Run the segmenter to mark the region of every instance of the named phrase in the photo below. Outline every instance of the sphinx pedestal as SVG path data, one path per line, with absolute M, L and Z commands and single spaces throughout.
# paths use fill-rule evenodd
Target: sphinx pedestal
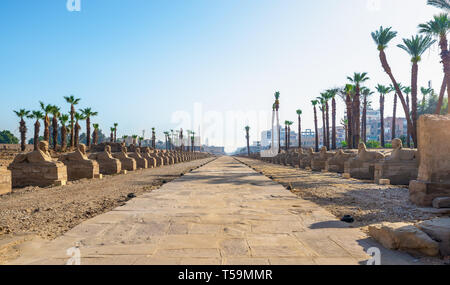
M 35 162 L 31 163 L 11 163 L 8 169 L 12 172 L 12 186 L 15 187 L 37 186 L 41 187 L 54 186 L 58 186 L 65 185 L 67 181 L 67 167 L 63 163 L 59 162 Z
M 389 179 L 391 185 L 409 185 L 410 181 L 417 178 L 418 170 L 418 161 L 392 161 L 386 160 L 375 164 L 375 168 L 374 177 L 375 183 L 379 184 L 380 180 L 385 179 Z
M 434 198 L 441 197 L 450 197 L 450 115 L 441 116 L 437 115 L 422 115 L 418 121 L 418 148 L 420 160 L 419 167 L 418 176 L 416 180 L 411 181 L 409 186 L 410 200 L 414 203 L 421 206 L 431 206 Z
M 9 193 L 13 190 L 12 189 L 11 172 L 4 166 L 0 166 L 0 195 Z
M 91 179 L 99 177 L 100 171 L 99 163 L 93 160 L 75 161 L 65 160 L 67 161 L 63 161 L 64 164 L 67 168 L 67 172 L 68 180 L 71 181 L 83 179 L 88 178 L 86 179 Z

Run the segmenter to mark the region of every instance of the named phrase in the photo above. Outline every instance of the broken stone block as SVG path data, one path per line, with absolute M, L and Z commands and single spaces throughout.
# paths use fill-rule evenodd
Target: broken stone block
M 416 180 L 411 181 L 409 186 L 410 200 L 414 203 L 421 206 L 431 206 L 434 199 L 438 197 L 450 197 L 450 115 L 421 115 L 418 121 L 418 148 L 420 159 L 418 176 Z
M 99 166 L 98 162 L 89 159 L 86 154 L 86 146 L 83 144 L 79 144 L 78 148 L 75 152 L 63 155 L 60 157 L 59 161 L 63 162 L 67 169 L 68 180 L 72 181 L 86 178 L 88 179 L 92 179 L 99 175 Z
M 351 178 L 350 173 L 343 173 L 342 176 L 342 178 L 346 179 L 350 179 Z
M 428 235 L 413 225 L 406 223 L 398 222 L 400 223 L 385 223 L 369 225 L 369 234 L 386 248 L 391 249 L 405 251 L 414 254 L 421 254 L 429 256 L 437 256 L 439 253 L 439 244 L 428 236 Z
M 329 172 L 345 173 L 344 172 L 344 165 L 347 160 L 356 156 L 356 153 L 351 152 L 347 153 L 342 150 L 339 150 L 335 155 L 327 160 L 325 164 L 325 169 Z
M 312 167 L 311 166 L 311 161 L 314 155 L 314 151 L 313 148 L 308 148 L 303 157 L 301 158 L 300 163 L 300 168 L 304 169 Z
M 17 155 L 14 160 L 9 166 L 8 168 L 11 172 L 12 176 L 12 186 L 16 187 L 35 186 L 44 187 L 56 185 L 65 185 L 67 180 L 67 167 L 61 162 L 53 161 L 48 150 L 48 142 L 44 141 L 39 143 L 39 148 L 35 151 L 29 153 Z
M 137 168 L 141 168 L 144 169 L 148 168 L 148 163 L 146 159 L 142 157 L 140 150 L 140 148 L 136 148 L 135 147 L 134 152 L 128 154 L 128 156 L 136 160 L 136 162 Z
M 400 139 L 393 139 L 392 142 L 393 150 L 390 156 L 386 157 L 385 160 L 379 162 L 375 164 L 375 170 L 374 177 L 375 183 L 379 183 L 379 179 L 389 179 L 392 185 L 409 185 L 410 181 L 417 178 L 418 170 L 418 154 L 416 150 L 403 149 L 402 142 Z
M 367 180 L 374 180 L 375 164 L 376 163 L 384 159 L 384 154 L 377 152 L 367 151 L 366 145 L 364 143 L 360 143 L 358 149 L 358 154 L 357 156 L 346 161 L 344 164 L 345 173 L 349 173 L 352 178 L 362 179 Z
M 450 256 L 450 220 L 449 216 L 444 218 L 437 218 L 419 223 L 417 226 L 424 232 L 434 240 L 439 243 L 439 249 L 442 256 Z
M 324 148 L 323 146 L 318 154 L 314 154 L 312 159 L 311 160 L 311 169 L 314 171 L 320 171 L 325 169 L 325 166 L 328 159 L 331 158 L 336 154 L 332 152 L 328 152 L 326 147 L 324 145 Z
M 120 160 L 121 166 L 123 170 L 134 171 L 138 168 L 137 167 L 136 160 L 128 156 L 127 152 L 127 148 L 124 146 L 122 146 L 122 151 L 118 153 L 114 153 L 113 156 L 115 158 Z
M 434 208 L 450 208 L 450 197 L 440 197 L 433 199 L 433 200 L 432 204 Z
M 101 174 L 110 175 L 118 174 L 120 173 L 122 169 L 121 162 L 113 157 L 111 151 L 111 147 L 108 145 L 106 145 L 103 152 L 98 153 L 94 153 L 89 156 L 89 158 L 94 160 L 98 162 L 99 166 L 99 170 Z
M 0 164 L 0 195 L 10 193 L 12 190 L 11 173 L 5 166 L 1 166 Z
M 391 183 L 389 179 L 379 179 L 378 182 L 379 185 L 391 185 Z

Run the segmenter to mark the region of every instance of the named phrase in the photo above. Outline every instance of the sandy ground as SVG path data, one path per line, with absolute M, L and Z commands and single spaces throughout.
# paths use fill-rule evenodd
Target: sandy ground
M 150 192 L 158 188 L 165 183 L 170 181 L 189 171 L 213 160 L 213 157 L 174 165 L 131 172 L 125 175 L 104 176 L 103 179 L 84 180 L 69 182 L 67 186 L 46 188 L 28 187 L 21 189 L 14 189 L 11 194 L 0 196 L 0 264 L 5 250 L 2 245 L 14 243 L 14 237 L 35 236 L 48 240 L 58 237 L 82 222 L 120 206 L 135 196 Z

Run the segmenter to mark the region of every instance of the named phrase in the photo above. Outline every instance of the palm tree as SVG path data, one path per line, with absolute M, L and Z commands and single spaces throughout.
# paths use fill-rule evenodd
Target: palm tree
M 53 148 L 56 152 L 57 145 L 58 133 L 58 121 L 60 114 L 60 108 L 56 106 L 52 106 L 51 112 L 50 112 L 53 116 L 52 121 L 52 125 L 53 133 L 52 131 L 53 143 Z
M 278 151 L 280 154 L 281 150 L 281 130 L 279 120 L 279 112 L 280 102 L 279 100 L 280 96 L 280 92 L 278 90 L 275 94 L 275 101 L 274 105 L 276 113 L 276 119 L 277 125 L 276 123 L 278 135 Z
M 450 0 L 428 0 L 427 3 L 429 5 L 431 5 L 448 11 L 449 9 L 450 11 Z
M 144 139 L 144 137 L 140 137 L 138 138 L 139 140 L 139 148 L 143 147 L 142 146 L 142 142 Z
M 318 125 L 317 114 L 317 110 L 316 106 L 320 103 L 319 102 L 318 100 L 312 100 L 311 102 L 313 106 L 314 110 L 314 115 L 315 133 L 315 151 L 318 152 L 319 150 L 319 142 Z
M 355 147 L 353 144 L 354 139 L 353 138 L 353 110 L 352 112 L 353 107 L 354 87 L 354 86 L 350 84 L 346 84 L 345 88 L 341 91 L 341 93 L 344 97 L 345 94 L 345 99 L 347 118 L 347 145 L 349 149 L 351 149 Z
M 40 111 L 32 111 L 32 113 L 30 116 L 30 118 L 37 120 L 36 121 L 34 125 L 34 150 L 38 150 L 39 140 L 40 124 L 40 120 L 44 119 L 44 114 Z
M 361 124 L 362 124 L 361 132 L 361 136 L 364 143 L 368 142 L 367 141 L 367 110 L 368 104 L 371 102 L 368 102 L 368 97 L 374 93 L 369 89 L 370 88 L 364 87 L 360 89 L 363 96 L 363 103 L 362 120 Z
M 290 141 L 291 143 L 290 137 L 291 127 L 293 124 L 293 122 L 291 121 L 287 121 L 287 147 L 289 151 L 289 149 L 291 144 Z
M 250 149 L 249 140 L 250 136 L 249 135 L 250 128 L 251 127 L 247 126 L 245 128 L 246 133 L 246 137 L 247 147 L 248 156 L 250 156 Z
M 137 143 L 137 141 L 138 135 L 132 135 L 133 143 L 131 144 L 136 145 Z
M 390 90 L 394 92 L 393 112 L 392 120 L 391 139 L 392 140 L 396 138 L 396 118 L 397 110 L 398 94 L 396 91 L 395 87 L 391 84 L 390 86 Z M 402 83 L 398 83 L 399 89 L 402 90 L 403 88 L 404 87 L 400 84 Z M 408 108 L 407 109 L 405 113 L 409 113 Z
M 410 108 L 409 94 L 411 94 L 411 87 L 407 86 L 402 88 L 403 92 L 405 93 L 407 106 L 408 110 L 408 116 L 411 109 Z M 412 129 L 411 131 L 408 127 L 407 132 L 407 139 L 406 137 L 407 143 L 407 147 L 410 148 L 411 146 L 410 138 Z
M 156 138 L 155 129 L 153 126 L 152 131 L 152 148 L 154 148 L 155 150 L 156 146 Z
M 422 87 L 420 88 L 422 95 L 422 99 L 421 106 L 420 106 L 422 110 L 421 110 L 423 114 L 424 107 L 425 109 L 426 101 L 426 96 L 433 93 L 433 89 L 432 88 L 428 88 Z
M 94 131 L 93 132 L 92 136 L 93 140 L 93 144 L 96 145 L 98 144 L 98 138 L 99 124 L 93 124 Z
M 78 147 L 79 143 L 79 133 L 81 129 L 81 127 L 78 122 L 86 119 L 83 114 L 75 112 L 75 123 L 74 140 L 74 147 Z
M 380 95 L 380 142 L 382 147 L 384 148 L 385 146 L 385 141 L 384 122 L 384 109 L 385 95 L 389 94 L 391 90 L 390 88 L 383 85 L 378 84 L 376 87 L 376 89 Z
M 412 67 L 411 88 L 411 116 L 413 127 L 410 131 L 412 136 L 415 147 L 417 147 L 417 141 L 413 139 L 418 137 L 416 136 L 417 130 L 417 97 L 418 89 L 417 85 L 418 77 L 418 62 L 420 62 L 422 54 L 436 42 L 436 40 L 434 40 L 429 36 L 421 36 L 417 35 L 409 39 L 403 39 L 404 44 L 397 45 L 398 47 L 406 51 L 411 57 Z
M 330 136 L 329 117 L 329 105 L 328 101 L 332 98 L 331 97 L 328 90 L 323 93 L 322 94 L 324 101 L 324 105 L 326 113 L 326 143 L 327 149 L 330 149 Z
M 298 148 L 301 149 L 302 147 L 302 135 L 301 120 L 302 110 L 299 109 L 297 110 L 296 111 L 298 118 Z
M 80 98 L 76 98 L 72 95 L 68 96 L 65 96 L 64 98 L 68 104 L 69 103 L 71 105 L 70 116 L 70 121 L 71 125 L 70 130 L 71 128 L 70 139 L 70 147 L 74 147 L 75 146 L 74 139 L 74 133 L 75 127 L 74 129 L 75 117 L 75 112 L 76 114 L 75 106 L 79 103 L 81 99 Z
M 23 109 L 18 110 L 20 111 L 14 111 L 14 112 L 20 119 L 20 125 L 19 129 L 21 136 L 21 151 L 25 151 L 26 143 L 26 135 L 27 129 L 26 124 L 24 120 L 24 118 L 29 118 L 30 116 L 30 111 Z
M 44 113 L 44 140 L 48 142 L 49 142 L 50 137 L 50 133 L 49 129 L 50 121 L 49 115 L 52 111 L 53 107 L 52 105 L 46 105 L 42 102 L 39 102 L 41 108 Z
M 113 126 L 114 124 L 114 142 L 117 142 L 117 131 L 118 123 L 114 123 Z
M 322 115 L 323 135 L 323 146 L 325 146 L 327 145 L 326 134 L 326 129 L 325 112 L 325 100 L 323 96 L 323 94 L 322 92 L 320 97 L 317 97 L 318 102 L 320 103 L 319 110 L 320 110 Z
M 384 70 L 388 75 L 396 92 L 396 94 L 400 99 L 406 115 L 407 112 L 407 106 L 399 85 L 397 82 L 387 61 L 385 50 L 387 48 L 390 41 L 397 36 L 397 32 L 391 31 L 391 27 L 385 29 L 381 26 L 379 30 L 371 33 L 372 37 L 378 48 L 380 61 Z M 409 128 L 412 128 L 412 121 L 410 116 L 406 116 L 407 123 Z M 414 141 L 417 138 L 413 138 Z
M 353 146 L 356 146 L 355 147 L 359 144 L 360 140 L 360 128 L 361 130 L 360 121 L 360 97 L 361 85 L 365 82 L 370 79 L 365 72 L 361 73 L 357 73 L 355 72 L 352 77 L 347 77 L 348 80 L 353 84 L 355 88 L 354 89 L 355 92 L 353 100 L 353 107 L 352 112 L 353 112 L 352 116 L 353 120 L 352 119 L 353 125 Z
M 69 115 L 65 114 L 64 114 L 59 117 L 59 118 L 61 125 L 61 151 L 65 151 L 67 147 L 67 127 L 66 125 L 69 120 Z
M 110 127 L 111 134 L 110 135 L 110 142 L 113 143 L 114 141 L 114 134 L 115 128 L 114 127 Z
M 86 143 L 87 147 L 90 147 L 91 143 L 91 137 L 90 139 L 91 129 L 91 125 L 90 121 L 91 117 L 97 116 L 98 114 L 98 112 L 93 112 L 91 108 L 86 108 L 80 110 L 83 115 L 86 119 L 86 135 L 87 133 L 86 140 L 87 138 Z
M 332 143 L 331 147 L 334 151 L 337 147 L 336 138 L 337 134 L 336 127 L 336 100 L 335 98 L 338 93 L 339 93 L 339 89 L 337 88 L 333 88 L 335 89 L 330 89 L 327 91 L 329 98 L 331 98 L 332 104 L 331 102 L 332 108 L 332 130 L 331 141 L 332 139 L 331 145 Z
M 191 140 L 192 152 L 195 152 L 195 145 L 194 147 L 195 139 L 195 132 L 193 131 L 191 131 Z
M 450 28 L 450 22 L 448 14 L 444 13 L 439 15 L 434 16 L 433 20 L 430 21 L 424 24 L 419 24 L 419 32 L 430 36 L 439 37 L 439 44 L 441 51 L 441 58 L 444 70 L 444 76 L 449 100 L 450 98 L 450 57 L 448 47 L 447 34 Z M 437 0 L 436 3 L 434 1 L 433 3 L 437 4 Z M 450 113 L 450 107 L 449 109 L 449 115 Z

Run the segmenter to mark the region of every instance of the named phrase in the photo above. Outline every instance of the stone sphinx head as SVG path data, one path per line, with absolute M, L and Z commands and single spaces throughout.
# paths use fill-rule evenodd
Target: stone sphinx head
M 314 152 L 313 148 L 308 148 L 307 153 L 307 154 L 312 155 Z
M 150 152 L 150 148 L 149 147 L 145 147 L 144 149 L 144 153 L 149 154 Z
M 402 141 L 400 139 L 396 138 L 397 139 L 393 139 L 392 142 L 392 147 L 394 150 L 397 149 L 401 149 L 403 148 Z
M 327 150 L 327 147 L 325 146 L 323 146 L 320 151 L 321 154 L 326 154 Z
M 135 152 L 139 154 L 141 153 L 141 151 L 139 147 L 137 147 L 136 149 L 135 147 Z
M 40 142 L 39 143 L 39 150 L 45 153 L 46 154 L 48 154 L 49 150 L 49 145 L 47 141 L 42 141 Z
M 107 145 L 106 145 L 104 150 L 107 154 L 111 155 L 111 146 Z
M 78 146 L 78 150 L 84 155 L 86 155 L 86 145 L 82 144 L 79 144 Z
M 122 145 L 121 150 L 122 153 L 126 154 L 127 152 L 128 151 L 126 146 Z
M 365 144 L 361 142 L 360 144 L 359 142 L 358 149 L 358 153 L 365 151 L 367 151 L 366 145 Z

